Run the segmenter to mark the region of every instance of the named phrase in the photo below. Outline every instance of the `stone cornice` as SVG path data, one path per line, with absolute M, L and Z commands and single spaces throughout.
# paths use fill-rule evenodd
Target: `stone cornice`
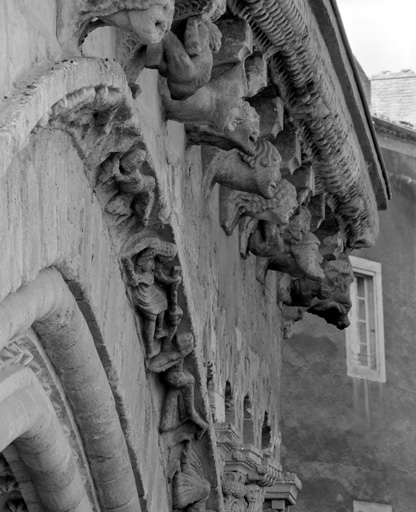
M 230 2 L 234 13 L 248 20 L 255 36 L 255 46 L 259 51 L 273 53 L 269 65 L 272 81 L 279 91 L 291 118 L 292 125 L 301 133 L 304 152 L 311 154 L 317 169 L 316 178 L 317 190 L 326 192 L 335 212 L 344 205 L 357 199 L 361 200 L 362 205 L 352 218 L 345 210 L 340 215 L 344 223 L 350 248 L 374 243 L 378 230 L 377 202 L 380 208 L 386 207 L 386 185 L 381 177 L 382 173 L 375 151 L 368 155 L 372 141 L 367 132 L 366 140 L 356 132 L 350 129 L 354 122 L 350 115 L 352 98 L 347 103 L 342 90 L 341 80 L 333 66 L 329 65 L 332 59 L 329 49 L 308 3 L 302 0 L 295 2 L 284 1 L 267 5 L 261 0 L 253 2 Z M 361 115 L 364 119 L 364 114 L 356 107 L 355 115 Z M 338 40 L 337 45 L 342 47 L 342 43 Z M 366 125 L 365 118 L 360 124 Z

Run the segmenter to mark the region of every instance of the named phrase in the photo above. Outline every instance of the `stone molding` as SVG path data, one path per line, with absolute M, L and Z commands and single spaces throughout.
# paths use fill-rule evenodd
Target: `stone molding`
M 0 432 L 0 451 L 4 450 L 10 443 L 14 442 L 24 462 L 28 467 L 33 480 L 41 503 L 46 509 L 64 512 L 70 509 L 79 512 L 92 512 L 92 508 L 85 490 L 80 473 L 71 452 L 69 444 L 50 402 L 40 383 L 29 368 L 1 368 L 0 375 L 0 409 L 2 418 Z
M 7 297 L 0 305 L 0 315 L 2 326 L 0 337 L 0 348 L 4 347 L 10 339 L 23 333 L 33 325 L 58 372 L 59 377 L 78 422 L 86 453 L 89 459 L 90 469 L 97 489 L 98 499 L 103 510 L 138 510 L 139 502 L 133 473 L 130 463 L 126 444 L 115 407 L 113 395 L 86 322 L 61 276 L 57 271 L 50 269 L 41 272 L 36 280 Z

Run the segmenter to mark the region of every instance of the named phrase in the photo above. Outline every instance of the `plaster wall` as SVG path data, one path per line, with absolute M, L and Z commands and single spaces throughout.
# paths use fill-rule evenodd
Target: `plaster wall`
M 393 198 L 390 202 L 388 214 L 380 212 L 380 236 L 375 247 L 357 252 L 357 256 L 380 262 L 382 267 L 386 366 L 387 382 L 383 384 L 347 377 L 345 334 L 306 314 L 303 322 L 295 326 L 295 335 L 284 343 L 282 381 L 283 464 L 297 472 L 303 483 L 303 490 L 295 507 L 296 511 L 344 512 L 353 511 L 353 500 L 392 505 L 394 512 L 404 512 L 413 509 L 416 498 L 414 483 L 416 472 L 416 452 L 415 448 L 416 426 L 416 372 L 412 362 L 416 354 L 414 339 L 416 324 L 413 305 L 416 299 L 416 279 L 414 271 L 416 260 L 416 237 L 415 228 L 416 212 L 413 180 L 416 172 L 416 161 L 411 143 L 383 135 L 380 139 L 384 158 L 391 180 Z

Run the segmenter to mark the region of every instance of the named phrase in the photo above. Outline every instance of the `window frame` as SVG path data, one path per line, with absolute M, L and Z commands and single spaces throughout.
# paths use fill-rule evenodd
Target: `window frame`
M 393 512 L 393 509 L 391 505 L 386 504 L 382 504 L 371 502 L 354 501 L 356 500 L 353 501 L 353 512 Z
M 357 364 L 353 358 L 354 348 L 358 343 L 357 337 L 354 333 L 357 325 L 357 321 L 355 313 L 356 303 L 356 297 L 352 296 L 350 290 L 350 297 L 353 303 L 350 314 L 350 319 L 351 325 L 346 330 L 347 375 L 351 377 L 386 383 L 385 352 L 384 328 L 383 307 L 382 284 L 382 272 L 381 263 L 356 256 L 350 256 L 350 260 L 354 274 L 372 277 L 374 286 L 374 304 L 375 326 L 376 331 L 375 336 L 375 343 L 376 369 L 371 368 Z

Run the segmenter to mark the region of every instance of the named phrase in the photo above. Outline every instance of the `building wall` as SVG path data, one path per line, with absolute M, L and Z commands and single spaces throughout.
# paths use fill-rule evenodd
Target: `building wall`
M 118 416 L 125 435 L 139 492 L 144 510 L 160 511 L 169 509 L 168 455 L 159 436 L 160 413 L 165 395 L 165 390 L 158 377 L 149 375 L 145 362 L 146 356 L 141 337 L 141 320 L 128 298 L 119 259 L 120 240 L 114 235 L 113 225 L 94 181 L 99 172 L 98 161 L 86 170 L 79 148 L 69 133 L 48 127 L 30 135 L 7 168 L 2 170 L 0 189 L 1 239 L 0 295 L 2 299 L 35 280 L 42 269 L 53 267 L 58 270 L 70 286 L 88 323 L 116 400 Z M 209 195 L 202 186 L 201 147 L 187 147 L 183 125 L 173 122 L 165 122 L 158 92 L 158 72 L 145 70 L 138 81 L 141 91 L 135 105 L 140 113 L 143 140 L 155 169 L 165 221 L 171 223 L 184 278 L 184 290 L 180 292 L 180 305 L 191 312 L 182 327 L 193 331 L 200 356 L 197 407 L 202 416 L 211 410 L 214 421 L 225 421 L 225 390 L 228 381 L 231 387 L 235 413 L 235 425 L 244 436 L 249 435 L 243 421 L 245 398 L 253 419 L 252 432 L 247 440 L 261 447 L 262 428 L 266 411 L 273 441 L 279 438 L 279 402 L 274 398 L 280 395 L 280 311 L 277 307 L 276 274 L 270 274 L 265 287 L 255 279 L 255 258 L 241 259 L 238 249 L 238 233 L 228 238 L 219 224 L 218 184 Z M 47 61 L 59 61 L 62 57 L 55 33 L 56 6 L 51 0 L 36 3 L 22 1 L 0 4 L 0 46 L 7 49 L 0 56 L 0 94 L 5 101 L 35 76 L 41 74 Z M 115 28 L 102 28 L 91 34 L 83 46 L 83 55 L 113 59 L 116 55 L 117 34 Z M 202 367 L 202 360 L 210 365 L 210 410 L 206 382 L 207 368 Z M 105 149 L 97 146 L 96 150 L 106 156 Z M 50 97 L 59 92 L 50 89 Z M 215 463 L 207 471 L 215 472 Z
M 415 146 L 413 141 L 406 141 L 379 131 L 379 139 L 391 183 L 393 198 L 389 206 L 389 212 L 380 214 L 380 236 L 374 248 L 360 251 L 353 254 L 382 263 L 386 369 L 386 383 L 372 382 L 347 376 L 345 334 L 306 314 L 303 323 L 295 325 L 295 335 L 283 343 L 282 396 L 283 463 L 297 472 L 303 483 L 303 490 L 294 511 L 347 512 L 353 511 L 353 501 L 371 502 L 392 505 L 394 512 L 403 512 L 413 509 L 416 498 L 414 483 L 416 473 L 416 451 L 414 442 L 416 434 L 416 371 L 412 361 L 416 354 L 414 339 L 416 320 L 413 307 L 416 299 L 416 278 L 414 270 L 416 258 L 416 236 L 415 227 L 416 211 L 414 181 L 416 174 Z
M 379 116 L 385 116 L 392 121 L 409 123 L 415 126 L 416 122 L 416 74 L 411 70 L 404 70 L 398 73 L 384 72 L 376 75 L 371 78 L 371 91 L 372 111 Z

